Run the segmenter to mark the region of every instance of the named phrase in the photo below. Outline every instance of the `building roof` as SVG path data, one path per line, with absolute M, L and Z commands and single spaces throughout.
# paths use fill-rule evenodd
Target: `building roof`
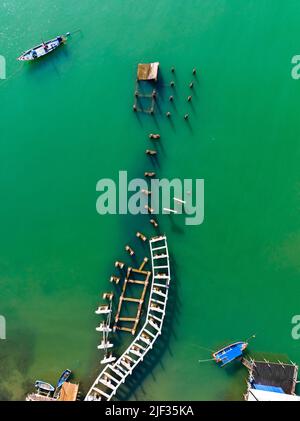
M 152 62 L 154 63 L 138 64 L 137 76 L 138 80 L 157 80 L 158 70 L 159 66 L 159 62 Z
M 62 386 L 60 394 L 59 401 L 76 401 L 78 392 L 79 385 L 68 382 L 64 382 Z

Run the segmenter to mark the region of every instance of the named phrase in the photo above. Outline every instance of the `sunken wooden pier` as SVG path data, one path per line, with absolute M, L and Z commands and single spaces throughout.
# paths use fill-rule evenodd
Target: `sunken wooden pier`
M 85 401 L 91 401 L 110 400 L 115 396 L 120 385 L 124 383 L 127 377 L 131 375 L 136 366 L 142 362 L 146 354 L 151 350 L 162 331 L 168 297 L 168 293 L 170 281 L 170 271 L 168 247 L 166 236 L 160 236 L 149 239 L 152 265 L 152 278 L 151 287 L 146 318 L 144 325 L 124 353 L 112 364 L 107 364 L 98 376 L 85 397 Z

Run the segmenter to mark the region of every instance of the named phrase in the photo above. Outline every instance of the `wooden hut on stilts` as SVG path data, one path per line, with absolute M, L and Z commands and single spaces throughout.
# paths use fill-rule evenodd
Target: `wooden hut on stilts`
M 154 113 L 157 96 L 157 91 L 152 83 L 156 83 L 158 79 L 159 62 L 154 62 L 150 63 L 144 63 L 138 64 L 137 72 L 137 76 L 134 97 L 134 101 L 133 110 L 137 112 L 142 112 L 152 114 Z M 142 85 L 146 84 L 151 87 L 151 91 Z M 146 102 L 148 105 L 144 106 Z M 150 82 L 153 85 L 149 85 Z

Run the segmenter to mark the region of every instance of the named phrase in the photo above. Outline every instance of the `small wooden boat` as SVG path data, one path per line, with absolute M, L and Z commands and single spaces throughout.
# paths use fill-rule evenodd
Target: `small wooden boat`
M 46 42 L 44 42 L 24 52 L 17 60 L 22 61 L 32 61 L 44 56 L 48 54 L 58 48 L 58 47 L 66 42 L 67 38 L 70 34 L 69 32 L 65 35 L 57 36 L 57 37 Z
M 243 355 L 243 351 L 247 348 L 249 342 L 245 342 L 241 341 L 229 345 L 216 352 L 212 354 L 214 359 L 217 363 L 221 363 L 220 366 L 222 367 Z
M 57 384 L 56 388 L 60 388 L 64 382 L 68 380 L 71 375 L 71 370 L 67 369 L 65 370 L 64 370 L 59 379 Z
M 35 383 L 35 388 L 38 389 L 48 392 L 54 392 L 55 388 L 49 383 L 47 383 L 43 381 L 37 380 Z

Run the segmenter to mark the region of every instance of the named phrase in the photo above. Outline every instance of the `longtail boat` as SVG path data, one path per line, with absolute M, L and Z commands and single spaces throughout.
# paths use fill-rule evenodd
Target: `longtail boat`
M 71 35 L 70 34 L 69 32 L 65 34 L 67 35 L 63 35 L 57 36 L 57 37 L 46 42 L 42 42 L 42 43 L 24 52 L 17 60 L 22 61 L 32 61 L 44 56 L 48 54 L 56 49 L 67 41 L 67 37 Z

